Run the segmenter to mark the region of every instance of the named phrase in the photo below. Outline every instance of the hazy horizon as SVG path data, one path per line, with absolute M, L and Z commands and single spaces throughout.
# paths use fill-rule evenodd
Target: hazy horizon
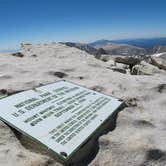
M 165 23 L 166 12 L 165 8 L 166 4 L 165 0 L 150 0 L 145 1 L 143 0 L 136 1 L 130 0 L 123 1 L 117 0 L 102 0 L 104 1 L 94 0 L 89 1 L 87 0 L 82 1 L 74 0 L 67 1 L 67 0 L 56 1 L 52 0 L 45 1 L 45 0 L 32 1 L 32 0 L 27 1 L 21 0 L 2 0 L 0 8 L 0 18 L 1 22 L 0 33 L 0 51 L 7 50 L 14 50 L 19 48 L 21 42 L 39 43 L 64 41 L 81 42 L 90 42 L 102 39 L 118 39 L 143 38 L 166 37 L 166 21 Z

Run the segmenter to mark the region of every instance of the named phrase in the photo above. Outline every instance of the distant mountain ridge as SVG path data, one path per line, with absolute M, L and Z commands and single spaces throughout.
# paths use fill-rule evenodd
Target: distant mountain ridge
M 116 55 L 133 56 L 138 55 L 140 56 L 145 55 L 147 54 L 147 50 L 143 48 L 138 47 L 126 44 L 118 44 L 112 43 L 108 43 L 106 44 L 95 46 L 96 49 L 101 49 L 101 48 L 105 50 L 106 54 L 112 55 Z
M 123 44 L 127 44 L 138 47 L 149 49 L 151 49 L 156 46 L 166 46 L 166 37 L 161 37 L 163 38 L 149 38 L 145 39 L 147 38 L 143 39 L 144 38 L 136 39 L 125 39 L 119 40 L 121 39 L 117 40 L 106 40 L 104 39 L 89 43 L 88 44 L 92 46 L 94 46 L 103 45 L 108 43 Z
M 112 43 L 111 42 L 110 40 L 101 39 L 103 40 L 98 40 L 87 44 L 94 47 L 96 46 L 103 45 L 104 45 L 108 43 Z
M 145 55 L 147 54 L 147 50 L 143 48 L 141 48 L 134 46 L 126 44 L 121 44 L 109 43 L 105 42 L 103 45 L 93 46 L 87 44 L 81 43 L 64 42 L 61 42 L 61 44 L 64 44 L 70 47 L 74 47 L 84 51 L 92 55 L 99 56 L 103 54 L 112 55 L 124 55 L 124 56 L 128 55 L 132 56 L 137 55 Z
M 61 44 L 65 44 L 65 45 L 70 47 L 74 47 L 83 51 L 87 52 L 87 53 L 92 55 L 99 56 L 103 54 L 107 54 L 105 50 L 101 48 L 99 48 L 99 49 L 94 47 L 87 44 L 81 43 L 66 42 L 60 42 Z
M 166 52 L 166 46 L 159 45 L 152 48 L 148 48 L 138 47 L 133 45 L 125 44 L 113 43 L 108 40 L 99 40 L 101 41 L 94 42 L 94 43 L 90 45 L 83 43 L 64 42 L 59 42 L 62 44 L 64 44 L 70 47 L 74 47 L 84 51 L 90 54 L 95 56 L 99 56 L 104 54 L 111 55 L 115 55 L 132 56 L 138 56 L 151 55 Z

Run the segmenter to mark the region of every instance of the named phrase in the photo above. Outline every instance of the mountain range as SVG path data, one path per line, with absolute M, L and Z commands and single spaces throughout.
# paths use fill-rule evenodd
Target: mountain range
M 133 56 L 142 56 L 150 54 L 150 55 L 153 54 L 166 52 L 166 38 L 155 38 L 151 39 L 138 39 L 114 40 L 99 40 L 92 43 L 84 44 L 86 43 L 81 43 L 65 42 L 61 43 L 71 47 L 74 47 L 82 50 L 92 55 L 96 55 L 96 56 L 104 54 L 110 55 L 114 55 Z
M 132 39 L 123 39 L 119 40 L 121 39 L 117 40 L 104 40 L 106 39 L 99 40 L 89 43 L 88 44 L 92 46 L 104 45 L 108 43 L 122 44 L 126 44 L 138 47 L 146 48 L 146 49 L 155 47 L 156 46 L 160 46 L 158 45 L 165 46 L 166 44 L 166 37 L 161 37 L 163 38 L 148 38 Z
M 110 43 L 105 43 L 107 44 L 95 46 L 96 49 L 101 49 L 101 48 L 105 50 L 106 54 L 113 55 L 130 55 L 128 56 L 137 55 L 143 55 L 147 54 L 147 50 L 143 48 L 138 47 L 126 44 L 122 44 Z

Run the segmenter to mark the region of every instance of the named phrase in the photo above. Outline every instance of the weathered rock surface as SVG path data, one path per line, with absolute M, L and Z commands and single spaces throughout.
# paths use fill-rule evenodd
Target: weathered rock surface
M 131 74 L 136 75 L 152 75 L 152 74 L 161 72 L 158 68 L 150 64 L 143 61 L 138 65 L 135 65 L 132 69 Z
M 98 58 L 98 56 L 105 54 L 107 54 L 105 50 L 103 48 L 99 48 L 96 53 L 95 57 Z
M 125 56 L 127 57 L 116 57 L 115 60 L 116 63 L 123 63 L 124 64 L 133 66 L 141 62 L 142 61 L 138 58 L 132 57 Z
M 102 54 L 101 56 L 100 54 L 100 57 L 95 56 L 96 58 L 105 62 L 109 62 L 107 61 L 111 60 L 112 57 L 109 55 Z
M 20 166 L 44 166 L 48 165 L 53 166 L 59 166 L 62 164 L 57 163 L 52 159 L 48 156 L 46 156 L 39 154 L 31 152 L 23 147 L 10 128 L 2 122 L 0 122 L 0 165 L 5 166 L 11 166 L 15 165 Z
M 97 59 L 85 52 L 75 48 L 66 46 L 65 45 L 52 43 L 53 44 L 31 45 L 22 45 L 21 53 L 25 56 L 20 58 L 10 55 L 0 55 L 0 89 L 3 89 L 2 93 L 12 92 L 13 93 L 20 91 L 29 89 L 39 85 L 53 82 L 64 79 L 90 88 L 125 100 L 128 107 L 118 114 L 116 125 L 114 130 L 100 137 L 99 141 L 99 150 L 97 154 L 91 160 L 87 159 L 90 166 L 157 166 L 162 166 L 166 165 L 166 124 L 165 120 L 166 114 L 166 93 L 165 89 L 166 72 L 159 70 L 151 75 L 131 75 L 130 73 L 124 74 L 110 70 L 110 66 L 109 62 L 104 62 Z M 13 133 L 11 129 L 1 122 L 0 127 L 0 164 L 4 166 L 11 166 L 15 165 L 20 166 L 50 166 L 61 165 L 46 154 L 45 155 L 37 154 L 31 149 L 32 153 L 27 149 L 26 145 L 22 146 L 19 141 Z M 126 64 L 134 63 L 128 61 Z M 94 144 L 96 148 L 98 145 Z M 35 57 L 31 55 L 36 55 Z
M 25 56 L 20 52 L 15 52 L 17 53 L 14 53 L 11 55 L 22 58 L 23 57 Z
M 120 72 L 121 73 L 126 74 L 127 72 L 125 69 L 116 67 L 112 67 L 111 69 L 116 72 Z
M 151 57 L 151 64 L 154 65 L 160 69 L 165 70 L 166 70 L 166 60 L 164 58 L 156 57 Z

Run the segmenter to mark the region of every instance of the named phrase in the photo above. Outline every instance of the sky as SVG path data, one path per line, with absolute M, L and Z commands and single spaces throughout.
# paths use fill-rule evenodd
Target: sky
M 101 39 L 113 39 L 136 38 L 166 37 L 166 0 L 0 0 L 0 50 L 7 50 L 18 49 L 21 42 L 36 43 L 40 43 L 56 41 L 88 42 L 89 42 Z

